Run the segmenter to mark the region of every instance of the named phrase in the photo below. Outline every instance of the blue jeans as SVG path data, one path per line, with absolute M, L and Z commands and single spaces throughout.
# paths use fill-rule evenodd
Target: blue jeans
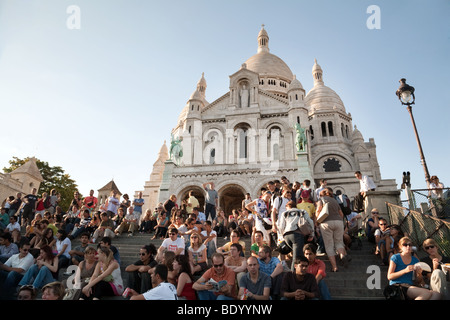
M 35 264 L 28 270 L 22 279 L 19 283 L 19 286 L 32 284 L 34 286 L 33 287 L 41 289 L 45 285 L 57 280 L 53 278 L 52 272 L 46 266 L 42 266 L 39 270 L 39 267 Z
M 295 262 L 296 259 L 301 257 L 303 254 L 304 237 L 301 233 L 297 232 L 292 232 L 284 235 L 284 239 L 286 243 L 292 250 L 293 255 L 292 262 Z M 294 263 L 292 263 L 291 266 L 291 270 L 294 271 Z
M 325 282 L 326 281 L 320 280 L 318 284 L 320 295 L 320 299 L 323 300 L 332 300 L 328 287 Z
M 207 220 L 209 213 L 211 216 L 211 220 L 214 220 L 216 216 L 216 209 L 215 205 L 207 203 L 206 202 L 205 209 L 205 215 Z
M 204 290 L 199 290 L 197 292 L 199 300 L 235 300 L 234 298 L 223 295 L 216 296 L 212 291 Z
M 6 299 L 10 299 L 14 297 L 12 297 L 13 291 L 17 286 L 21 279 L 22 279 L 23 275 L 19 273 L 14 271 L 10 271 L 10 272 L 4 270 L 0 270 L 0 283 L 1 287 L 0 294 L 0 298 Z

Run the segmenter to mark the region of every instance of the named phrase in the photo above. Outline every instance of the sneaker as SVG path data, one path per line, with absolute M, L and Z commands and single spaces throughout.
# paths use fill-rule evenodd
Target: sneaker
M 133 233 L 128 233 L 128 237 L 132 237 L 133 235 Z

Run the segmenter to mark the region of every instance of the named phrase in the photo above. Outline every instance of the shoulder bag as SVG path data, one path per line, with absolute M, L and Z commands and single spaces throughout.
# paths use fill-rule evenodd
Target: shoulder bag
M 328 203 L 329 202 L 325 202 L 323 205 L 321 210 L 317 218 L 317 222 L 320 223 L 321 223 L 329 216 Z

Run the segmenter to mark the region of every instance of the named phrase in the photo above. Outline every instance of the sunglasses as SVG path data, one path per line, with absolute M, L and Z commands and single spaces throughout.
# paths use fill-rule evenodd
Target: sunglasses
M 213 267 L 216 268 L 223 267 L 224 264 L 223 263 L 221 264 L 214 264 Z
M 425 250 L 427 250 L 435 248 L 435 246 L 433 245 L 428 246 L 424 247 Z
M 411 247 L 414 245 L 411 243 L 406 243 L 402 245 L 405 247 Z

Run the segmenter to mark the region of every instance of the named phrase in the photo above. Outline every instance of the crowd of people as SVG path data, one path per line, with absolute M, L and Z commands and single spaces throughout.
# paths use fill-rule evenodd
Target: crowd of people
M 376 188 L 372 180 L 358 171 L 355 176 L 360 182 L 361 190 L 352 203 L 345 194 L 334 194 L 324 178 L 314 191 L 309 180 L 291 183 L 286 177 L 266 183 L 255 200 L 247 193 L 241 207 L 235 209 L 228 215 L 218 205 L 218 194 L 212 181 L 202 185 L 205 191 L 205 207 L 204 213 L 193 192 L 179 202 L 175 194 L 152 210 L 141 211 L 144 203 L 141 191 L 132 202 L 126 193 L 121 200 L 113 190 L 106 202 L 99 204 L 93 190 L 83 199 L 76 191 L 69 207 L 65 212 L 58 204 L 60 200 L 55 189 L 38 197 L 34 188 L 25 198 L 18 194 L 5 200 L 1 207 L 0 244 L 0 299 L 35 299 L 39 293 L 45 299 L 95 300 L 110 296 L 120 296 L 132 300 L 195 300 L 205 300 L 332 299 L 325 280 L 328 272 L 338 272 L 340 268 L 346 268 L 352 259 L 348 252 L 362 229 L 362 209 L 359 203 L 368 191 Z M 423 282 L 419 287 L 400 275 L 412 273 L 411 264 L 416 262 L 403 246 L 408 243 L 398 226 L 388 226 L 386 220 L 379 217 L 375 208 L 366 223 L 368 240 L 374 243 L 374 254 L 379 255 L 382 264 L 389 265 L 388 277 L 392 285 L 401 283 L 408 298 L 440 299 L 445 292 L 445 275 L 437 271 L 431 276 L 417 276 Z M 111 239 L 125 235 L 131 237 L 137 233 L 149 234 L 150 239 L 164 240 L 158 248 L 151 243 L 140 248 L 138 261 L 123 267 L 128 277 L 126 289 L 122 278 L 120 254 Z M 449 260 L 430 249 L 438 246 L 424 245 L 424 249 L 431 252 L 428 262 L 432 270 L 439 270 Z M 325 264 L 318 256 L 327 254 L 331 267 L 328 271 Z M 230 241 L 219 247 L 217 243 L 218 236 Z M 79 239 L 79 245 L 72 249 L 73 239 Z M 245 238 L 250 239 L 251 247 L 246 249 Z M 70 277 L 62 281 L 60 272 Z

